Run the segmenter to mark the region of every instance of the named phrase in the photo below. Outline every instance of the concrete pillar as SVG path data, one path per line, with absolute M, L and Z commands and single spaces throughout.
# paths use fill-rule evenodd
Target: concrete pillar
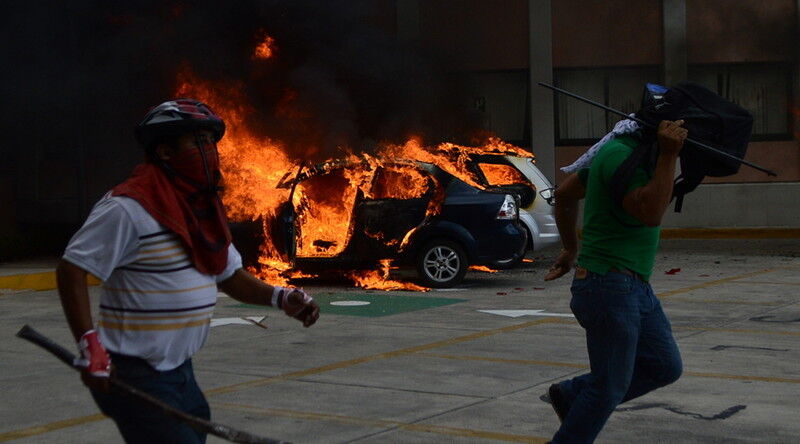
M 671 86 L 687 79 L 688 75 L 687 62 L 688 64 L 686 30 L 686 0 L 662 0 L 663 13 L 664 69 L 664 81 L 667 86 Z
M 800 0 L 796 0 L 796 7 L 795 44 L 795 51 L 794 70 L 792 82 L 793 100 L 793 107 L 792 111 L 794 136 L 796 140 L 800 140 Z
M 553 84 L 552 45 L 552 23 L 551 0 L 528 0 L 530 56 L 529 62 L 530 82 L 531 126 L 531 138 L 532 150 L 537 159 L 537 165 L 544 175 L 553 183 L 555 179 L 555 111 L 552 91 L 538 85 L 538 81 Z

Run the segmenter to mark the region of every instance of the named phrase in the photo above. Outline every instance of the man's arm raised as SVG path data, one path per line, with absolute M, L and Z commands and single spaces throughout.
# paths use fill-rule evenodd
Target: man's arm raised
M 630 191 L 623 199 L 622 205 L 625 211 L 646 225 L 652 227 L 660 225 L 664 214 L 672 196 L 676 167 L 676 162 L 688 133 L 686 129 L 682 127 L 684 120 L 679 120 L 674 122 L 665 120 L 660 123 L 657 134 L 658 139 L 659 153 L 653 176 L 646 185 Z

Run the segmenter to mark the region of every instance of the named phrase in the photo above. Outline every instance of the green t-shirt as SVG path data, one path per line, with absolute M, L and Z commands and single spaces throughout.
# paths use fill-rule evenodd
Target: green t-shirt
M 632 137 L 623 136 L 611 140 L 601 148 L 588 169 L 581 170 L 578 174 L 586 189 L 583 224 L 583 239 L 577 264 L 597 274 L 606 274 L 611 268 L 628 269 L 640 274 L 647 281 L 651 275 L 660 235 L 660 227 L 648 227 L 629 214 L 612 199 L 610 184 L 616 170 L 632 152 L 638 144 Z M 652 177 L 639 167 L 635 172 L 627 191 L 646 185 Z

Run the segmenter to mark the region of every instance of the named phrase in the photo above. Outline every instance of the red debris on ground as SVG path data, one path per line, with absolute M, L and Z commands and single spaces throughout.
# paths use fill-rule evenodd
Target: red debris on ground
M 507 295 L 507 293 L 505 292 L 497 292 L 497 295 Z
M 682 270 L 679 268 L 673 268 L 669 270 L 664 273 L 668 275 L 672 275 L 676 274 Z

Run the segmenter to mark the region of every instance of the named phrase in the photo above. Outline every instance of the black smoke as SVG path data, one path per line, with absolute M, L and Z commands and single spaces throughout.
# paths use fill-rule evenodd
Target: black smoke
M 430 143 L 447 140 L 465 143 L 474 141 L 476 122 L 465 108 L 459 85 L 439 61 L 444 59 L 441 49 L 421 47 L 396 39 L 394 0 L 141 1 L 92 1 L 66 2 L 15 2 L 5 8 L 2 23 L 4 37 L 3 111 L 6 134 L 15 133 L 13 144 L 24 145 L 35 132 L 36 143 L 46 144 L 51 151 L 69 150 L 80 140 L 91 153 L 133 147 L 132 128 L 149 107 L 173 96 L 178 72 L 187 65 L 198 76 L 221 86 L 238 86 L 254 110 L 248 117 L 250 125 L 264 135 L 287 143 L 295 159 L 319 160 L 340 154 L 340 149 L 365 150 L 380 141 L 400 142 L 412 134 L 422 135 Z M 262 31 L 275 38 L 277 55 L 269 60 L 253 59 L 253 50 Z

